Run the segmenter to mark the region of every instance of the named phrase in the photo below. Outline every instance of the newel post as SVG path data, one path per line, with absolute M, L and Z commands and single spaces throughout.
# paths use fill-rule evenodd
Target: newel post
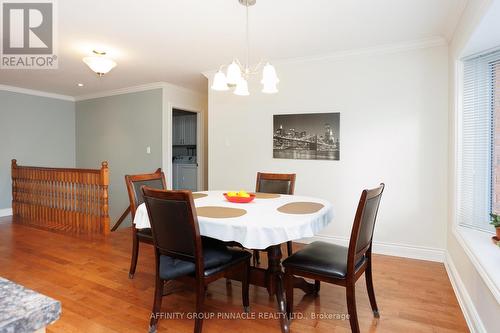
M 16 159 L 12 159 L 11 164 L 11 173 L 12 193 L 12 201 L 11 205 L 13 218 L 17 215 L 17 207 L 16 203 L 17 195 L 17 177 L 18 179 L 17 170 L 17 161 Z
M 108 193 L 109 181 L 109 175 L 108 162 L 103 160 L 100 171 L 101 184 L 102 188 L 102 204 L 103 202 L 102 210 L 103 208 L 102 223 L 103 233 L 108 235 L 110 231 L 109 204 L 109 197 Z

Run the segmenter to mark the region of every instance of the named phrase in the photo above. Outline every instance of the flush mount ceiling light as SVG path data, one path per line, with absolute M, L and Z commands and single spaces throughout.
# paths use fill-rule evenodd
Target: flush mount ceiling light
M 224 65 L 220 67 L 219 71 L 215 74 L 211 88 L 212 90 L 221 91 L 225 91 L 235 87 L 234 94 L 241 96 L 246 96 L 250 94 L 248 88 L 248 80 L 251 75 L 258 74 L 262 66 L 263 62 L 261 62 L 251 69 L 249 64 L 250 58 L 249 31 L 249 22 L 248 18 L 249 14 L 249 7 L 255 5 L 256 0 L 238 0 L 240 4 L 246 7 L 246 62 L 243 66 L 238 59 L 234 59 L 232 63 L 228 65 Z M 275 69 L 271 64 L 267 63 L 262 67 L 262 78 L 261 83 L 263 86 L 262 93 L 273 94 L 278 92 L 277 85 L 280 82 Z M 225 67 L 227 67 L 226 73 L 222 72 Z
M 94 55 L 87 57 L 83 58 L 83 62 L 93 71 L 100 77 L 101 77 L 113 69 L 117 65 L 116 62 L 106 56 L 106 52 L 99 51 L 93 50 Z

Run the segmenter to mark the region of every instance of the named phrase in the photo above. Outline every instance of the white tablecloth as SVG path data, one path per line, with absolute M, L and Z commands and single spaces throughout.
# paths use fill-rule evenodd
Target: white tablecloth
M 241 204 L 228 202 L 223 195 L 223 191 L 196 192 L 204 193 L 208 196 L 194 200 L 196 207 L 213 206 L 227 207 L 244 209 L 248 212 L 241 217 L 220 219 L 198 216 L 199 228 L 202 235 L 225 241 L 234 241 L 250 249 L 264 249 L 270 246 L 284 243 L 290 241 L 313 236 L 331 222 L 333 218 L 333 209 L 331 203 L 325 200 L 310 197 L 282 195 L 278 198 L 266 199 L 255 199 L 251 203 Z M 313 214 L 289 214 L 280 212 L 276 209 L 290 202 L 316 202 L 325 206 Z M 136 228 L 151 228 L 145 204 L 141 204 L 137 209 L 134 221 Z

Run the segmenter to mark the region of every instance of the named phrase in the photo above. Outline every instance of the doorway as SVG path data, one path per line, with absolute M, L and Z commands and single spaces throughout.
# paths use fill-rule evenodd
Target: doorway
M 197 113 L 172 107 L 172 135 L 171 139 L 172 145 L 172 188 L 175 190 L 186 190 L 197 191 L 199 182 L 198 176 L 199 174 L 198 152 L 201 147 L 198 147 L 198 132 L 199 126 Z

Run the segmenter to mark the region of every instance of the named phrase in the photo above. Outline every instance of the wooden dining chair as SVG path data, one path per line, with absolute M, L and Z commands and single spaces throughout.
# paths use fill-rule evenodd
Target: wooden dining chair
M 159 167 L 154 173 L 147 174 L 125 175 L 125 180 L 129 197 L 132 220 L 135 218 L 135 214 L 138 206 L 144 202 L 141 187 L 145 185 L 157 189 L 166 189 L 166 183 L 164 174 Z M 132 226 L 132 237 L 133 243 L 132 250 L 131 263 L 129 273 L 129 278 L 132 279 L 135 274 L 139 250 L 139 243 L 141 242 L 149 244 L 153 244 L 152 239 L 152 234 L 150 228 L 137 229 L 133 223 Z
M 370 302 L 374 317 L 379 318 L 379 314 L 374 291 L 372 277 L 372 242 L 375 223 L 381 198 L 385 185 L 381 184 L 378 188 L 363 191 L 357 209 L 351 233 L 350 241 L 348 247 L 322 242 L 314 242 L 306 246 L 282 262 L 285 269 L 285 281 L 287 305 L 287 314 L 290 319 L 293 309 L 293 276 L 299 276 L 314 279 L 319 292 L 319 280 L 345 287 L 350 324 L 352 332 L 359 333 L 355 295 L 355 282 L 365 273 L 367 289 Z
M 196 293 L 196 313 L 203 314 L 206 285 L 229 274 L 239 274 L 242 281 L 242 299 L 245 313 L 249 311 L 249 274 L 251 253 L 240 249 L 229 249 L 220 242 L 200 236 L 197 215 L 191 191 L 166 191 L 143 187 L 143 193 L 152 229 L 152 237 L 155 250 L 156 268 L 156 280 L 153 307 L 150 323 L 149 333 L 153 333 L 157 331 L 158 318 L 160 313 L 164 282 L 182 277 L 194 277 L 194 281 Z M 201 333 L 203 320 L 202 316 L 197 316 L 195 320 L 194 333 Z
M 289 195 L 293 195 L 294 193 L 296 174 L 287 174 L 265 173 L 257 172 L 256 188 L 256 192 L 264 193 L 268 193 Z M 260 264 L 260 250 L 253 250 L 253 258 L 254 264 Z M 292 241 L 287 241 L 287 252 L 289 256 L 292 254 Z

